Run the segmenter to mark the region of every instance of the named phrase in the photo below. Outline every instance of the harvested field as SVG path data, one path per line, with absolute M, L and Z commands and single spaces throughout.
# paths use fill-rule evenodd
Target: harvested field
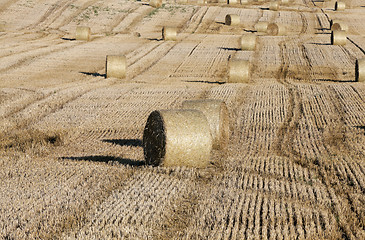
M 51 0 L 47 1 L 25 0 L 1 0 L 0 5 L 0 212 L 0 239 L 297 239 L 365 239 L 365 82 L 355 82 L 355 62 L 365 57 L 365 5 L 363 0 L 342 1 L 347 5 L 345 11 L 334 11 L 335 1 L 292 0 L 275 11 L 269 10 L 270 2 L 249 2 L 244 5 L 197 1 L 182 1 L 166 0 L 161 7 L 150 7 L 148 1 L 116 0 Z M 142 137 L 148 116 L 155 110 L 178 110 L 185 100 L 223 99 L 229 111 L 229 138 L 227 152 L 213 149 L 208 167 L 202 168 L 149 166 L 145 164 Z M 243 83 L 229 83 L 229 62 L 234 59 L 250 62 L 250 80 Z M 126 56 L 126 78 L 106 77 L 105 60 L 108 55 Z M 331 45 L 330 21 L 335 19 L 347 25 L 346 45 Z M 274 23 L 285 27 L 285 35 L 271 36 L 254 30 L 258 22 Z M 75 40 L 77 26 L 88 26 L 91 30 L 90 42 Z M 178 29 L 176 41 L 163 41 L 161 31 L 164 25 Z M 248 34 L 256 35 L 256 47 L 242 52 L 241 37 Z M 225 15 L 238 15 L 239 24 L 225 25 Z

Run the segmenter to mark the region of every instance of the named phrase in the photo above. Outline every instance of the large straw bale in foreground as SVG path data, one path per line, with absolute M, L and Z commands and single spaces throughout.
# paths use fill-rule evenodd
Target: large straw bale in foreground
M 363 59 L 357 59 L 355 65 L 355 77 L 356 81 L 361 82 L 365 82 L 365 58 L 361 58 Z
M 229 63 L 229 78 L 228 82 L 233 83 L 248 83 L 250 79 L 250 62 L 246 60 L 231 60 Z
M 207 119 L 201 111 L 195 110 L 159 110 L 151 113 L 148 117 L 143 136 L 143 144 L 146 163 L 155 166 L 161 165 L 166 167 L 171 166 L 184 166 L 200 168 L 205 167 L 209 164 L 212 147 L 212 137 Z
M 90 41 L 91 35 L 91 31 L 90 27 L 80 26 L 76 28 L 76 37 L 75 35 L 76 40 Z
M 227 16 L 226 14 L 225 21 L 225 25 L 236 25 L 240 24 L 240 17 L 238 15 L 234 14 L 228 14 Z
M 257 36 L 253 34 L 245 34 L 247 35 L 243 35 L 240 40 L 240 45 L 242 50 L 255 50 L 256 46 L 257 38 Z
M 331 44 L 334 45 L 346 45 L 347 40 L 346 31 L 340 30 L 336 30 L 331 32 Z
M 229 137 L 229 119 L 228 110 L 226 105 L 223 100 L 206 99 L 204 100 L 193 100 L 185 101 L 181 104 L 183 109 L 192 109 L 201 111 L 206 117 L 208 121 L 210 128 L 211 133 L 213 140 L 213 149 L 224 150 L 227 148 Z
M 114 77 L 117 78 L 125 78 L 126 76 L 126 57 L 123 55 L 107 55 L 106 58 L 106 78 Z
M 173 27 L 163 27 L 162 30 L 162 38 L 166 41 L 170 40 L 172 41 L 176 41 L 177 39 L 177 28 Z

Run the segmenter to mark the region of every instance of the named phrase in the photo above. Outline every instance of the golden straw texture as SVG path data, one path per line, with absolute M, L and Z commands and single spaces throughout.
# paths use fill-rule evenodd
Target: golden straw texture
M 355 77 L 356 81 L 361 82 L 365 82 L 365 58 L 361 58 L 363 59 L 357 59 L 355 65 Z
M 241 37 L 240 42 L 241 50 L 255 50 L 256 46 L 257 36 L 253 34 L 246 34 Z
M 170 40 L 172 41 L 176 41 L 177 37 L 177 29 L 173 27 L 163 27 L 162 30 L 162 38 L 166 41 Z
M 183 166 L 201 168 L 208 166 L 210 160 L 210 156 L 212 148 L 212 138 L 208 122 L 205 116 L 201 111 L 193 110 L 160 110 L 152 112 L 148 118 L 144 131 L 143 138 L 144 153 L 147 165 L 148 164 L 156 166 L 161 165 L 166 167 L 173 166 Z
M 238 15 L 234 14 L 228 14 L 227 16 L 226 14 L 225 21 L 225 25 L 238 25 L 240 22 L 240 17 Z
M 226 105 L 224 101 L 220 100 L 208 99 L 203 100 L 193 100 L 185 101 L 181 104 L 183 109 L 191 109 L 198 110 L 204 113 L 208 121 L 210 128 L 211 133 L 213 140 L 213 148 L 216 149 L 225 150 L 228 144 L 229 136 L 229 119 L 228 110 Z
M 250 65 L 249 61 L 243 60 L 231 60 L 229 63 L 229 78 L 228 82 L 233 83 L 248 83 L 250 79 Z
M 76 40 L 90 41 L 91 34 L 91 30 L 90 27 L 80 26 L 76 28 Z
M 341 30 L 336 30 L 331 32 L 331 44 L 334 45 L 346 45 L 347 39 L 346 32 Z
M 258 22 L 257 25 L 256 23 L 254 27 L 257 32 L 267 32 L 267 30 L 269 23 L 264 21 L 262 22 Z
M 286 30 L 285 26 L 281 25 L 282 24 L 270 23 L 267 28 L 267 34 L 273 36 L 281 36 L 286 34 Z
M 115 55 L 110 55 L 106 56 L 106 78 L 114 77 L 117 78 L 125 78 L 126 74 L 126 58 L 125 56 Z

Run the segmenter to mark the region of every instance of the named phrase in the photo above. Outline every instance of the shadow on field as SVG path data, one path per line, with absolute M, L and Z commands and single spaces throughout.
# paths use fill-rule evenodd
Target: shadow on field
M 189 82 L 204 83 L 213 84 L 217 84 L 222 85 L 220 84 L 224 84 L 227 82 L 212 81 L 183 81 L 185 82 Z
M 76 38 L 63 38 L 65 37 L 61 38 L 62 40 L 71 41 L 76 41 Z
M 344 83 L 352 83 L 355 81 L 347 80 L 341 80 L 327 79 L 313 79 L 313 81 L 322 81 L 329 82 Z
M 222 47 L 218 47 L 218 49 L 226 50 L 231 51 L 241 51 L 241 49 L 240 48 L 236 48 Z
M 124 165 L 135 166 L 141 166 L 145 164 L 145 162 L 143 161 L 135 160 L 124 158 L 109 156 L 103 156 L 98 155 L 96 156 L 92 156 L 72 157 L 62 157 L 61 159 L 65 160 L 82 161 L 98 162 L 102 162 L 107 163 L 112 161 L 113 162 L 117 162 Z
M 365 126 L 353 126 L 356 128 L 363 130 L 365 130 Z M 365 136 L 365 133 L 364 134 Z
M 101 141 L 104 142 L 106 142 L 122 146 L 127 146 L 138 147 L 142 147 L 142 140 L 138 139 L 105 139 Z
M 153 41 L 163 41 L 163 39 L 161 38 L 148 38 L 148 40 Z
M 269 8 L 265 7 L 260 7 L 261 10 L 271 10 Z
M 96 72 L 90 73 L 92 72 L 78 72 L 80 73 L 91 76 L 98 77 L 104 77 L 105 79 L 106 75 L 107 74 L 101 74 Z
M 222 22 L 216 21 L 217 24 L 220 24 L 225 25 L 225 22 Z
M 244 29 L 244 32 L 256 33 L 258 31 L 254 30 Z
M 333 45 L 330 43 L 311 43 L 309 44 L 316 45 Z

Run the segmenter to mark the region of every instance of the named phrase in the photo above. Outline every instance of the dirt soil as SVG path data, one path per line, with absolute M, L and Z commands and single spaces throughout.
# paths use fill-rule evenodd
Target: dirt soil
M 355 82 L 355 60 L 365 57 L 365 4 L 363 0 L 344 0 L 348 7 L 344 12 L 334 11 L 334 1 L 295 0 L 275 11 L 268 10 L 269 2 L 252 2 L 246 5 L 229 5 L 218 3 L 199 4 L 197 0 L 184 3 L 167 0 L 162 7 L 154 9 L 146 1 L 118 0 L 0 0 L 0 136 L 0 239 L 365 239 L 365 84 Z M 231 131 L 227 154 L 213 151 L 211 165 L 205 169 L 151 167 L 145 165 L 142 144 L 142 134 L 148 115 L 154 110 L 180 108 L 183 101 L 194 99 L 220 99 L 226 102 L 229 110 Z M 270 36 L 254 32 L 258 37 L 256 51 L 239 51 L 240 35 L 252 32 L 258 21 L 267 21 L 287 25 L 286 36 Z M 251 82 L 247 84 L 227 83 L 228 59 L 242 59 L 251 61 Z M 105 55 L 120 55 L 127 57 L 127 75 L 126 79 L 105 78 Z M 330 45 L 330 19 L 340 19 L 349 26 L 346 46 Z M 177 41 L 163 41 L 160 36 L 163 25 L 179 28 Z M 75 41 L 76 26 L 91 26 L 92 41 Z M 224 21 L 226 14 L 239 14 L 241 25 L 225 26 Z

